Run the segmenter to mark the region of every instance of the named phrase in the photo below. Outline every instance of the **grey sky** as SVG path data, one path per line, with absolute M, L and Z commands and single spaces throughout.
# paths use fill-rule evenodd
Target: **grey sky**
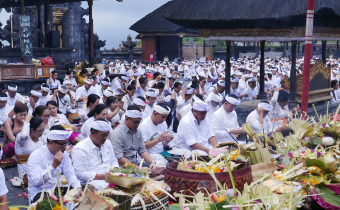
M 113 47 L 117 48 L 122 41 L 126 40 L 129 33 L 134 39 L 136 37 L 137 33 L 133 31 L 129 30 L 129 27 L 137 21 L 146 15 L 159 7 L 165 3 L 170 0 L 123 0 L 123 2 L 118 2 L 115 0 L 98 0 L 94 1 L 93 10 L 94 28 L 94 32 L 97 33 L 102 40 L 106 40 L 106 48 L 110 49 Z M 0 21 L 5 25 L 7 20 L 10 14 L 3 9 L 0 14 Z M 86 1 L 81 4 L 84 8 L 88 7 Z

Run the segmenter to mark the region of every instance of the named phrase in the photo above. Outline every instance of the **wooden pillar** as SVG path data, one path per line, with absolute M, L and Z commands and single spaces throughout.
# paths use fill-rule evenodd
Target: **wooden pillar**
M 257 97 L 257 99 L 267 99 L 267 95 L 264 90 L 264 83 L 265 71 L 264 58 L 265 44 L 265 40 L 261 40 L 260 42 L 261 48 L 261 56 L 260 73 L 260 92 Z
M 322 56 L 323 64 L 326 64 L 326 51 L 327 41 L 322 41 Z
M 93 4 L 93 0 L 88 0 L 89 12 L 89 20 L 88 37 L 88 44 L 89 58 L 89 62 L 90 64 L 94 64 L 94 44 L 93 27 L 93 15 L 92 10 Z
M 300 53 L 300 42 L 298 42 L 297 47 L 297 53 Z
M 182 58 L 183 44 L 183 39 L 184 38 L 180 37 L 180 57 Z
M 231 48 L 232 47 L 231 49 L 232 53 L 232 57 L 236 56 L 235 55 L 235 42 L 232 42 Z
M 203 57 L 206 57 L 206 42 L 204 38 L 203 45 Z
M 38 1 L 36 6 L 38 15 L 38 47 L 41 48 L 43 47 L 42 34 L 43 36 L 42 29 L 41 13 L 41 11 L 42 1 Z
M 46 39 L 48 32 L 49 34 L 50 28 L 50 9 L 49 0 L 44 0 L 44 21 L 45 33 L 45 37 Z
M 337 51 L 339 51 L 339 41 L 337 41 Z
M 291 102 L 295 102 L 296 83 L 296 61 L 297 41 L 293 41 L 291 42 L 292 48 L 291 46 L 292 54 L 292 61 L 290 75 L 290 90 L 289 101 Z
M 225 95 L 229 94 L 230 92 L 231 80 L 230 82 L 231 71 L 230 73 L 231 67 L 230 63 L 231 53 L 231 41 L 226 41 L 226 59 L 225 63 L 226 61 L 225 70 Z
M 160 37 L 158 36 L 156 36 L 156 59 L 155 57 L 156 61 L 160 61 L 161 60 L 160 53 Z
M 260 56 L 259 55 L 259 42 L 256 42 L 256 57 Z
M 20 0 L 20 15 L 25 15 L 25 11 L 24 0 Z
M 283 55 L 285 58 L 286 54 L 286 43 L 284 41 L 283 46 Z

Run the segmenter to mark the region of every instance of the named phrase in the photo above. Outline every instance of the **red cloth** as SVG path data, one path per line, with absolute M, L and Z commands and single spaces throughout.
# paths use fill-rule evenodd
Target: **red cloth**
M 9 142 L 5 148 L 3 148 L 3 154 L 5 158 L 10 158 L 15 155 L 15 144 L 13 142 Z
M 40 59 L 40 60 L 43 66 L 44 65 L 54 65 L 53 59 L 51 57 L 48 57 L 44 58 Z

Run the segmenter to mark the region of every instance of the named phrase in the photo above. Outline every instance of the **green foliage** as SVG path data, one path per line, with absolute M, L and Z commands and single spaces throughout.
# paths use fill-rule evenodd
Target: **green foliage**
M 127 164 L 119 168 L 115 168 L 110 170 L 111 173 L 118 173 L 130 175 L 135 175 L 139 177 L 139 176 L 146 177 L 148 176 L 148 171 L 143 169 L 140 169 L 132 164 Z
M 137 43 L 136 47 L 142 47 L 142 40 L 138 40 Z
M 223 206 L 228 205 L 229 205 L 229 202 L 226 200 L 220 203 L 211 203 L 209 204 L 210 208 L 210 210 L 220 210 L 222 209 L 229 210 L 232 208 L 223 208 Z
M 37 204 L 37 206 L 36 210 L 52 210 L 53 207 L 55 207 L 57 203 L 57 202 L 54 201 L 50 199 L 50 203 L 48 199 L 49 198 L 46 198 L 44 199 L 40 202 Z M 51 207 L 52 205 L 52 208 Z

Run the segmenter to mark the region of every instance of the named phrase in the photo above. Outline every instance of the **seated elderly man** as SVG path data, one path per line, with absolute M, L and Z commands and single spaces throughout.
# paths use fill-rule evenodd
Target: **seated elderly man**
M 256 80 L 255 78 L 251 78 L 247 80 L 248 86 L 244 91 L 242 95 L 239 96 L 239 98 L 240 98 L 244 97 L 245 99 L 252 100 L 256 98 L 258 94 L 258 90 L 256 86 Z
M 105 173 L 111 168 L 119 167 L 118 162 L 114 154 L 113 148 L 111 142 L 107 139 L 110 133 L 111 129 L 111 123 L 104 119 L 98 119 L 93 121 L 91 125 L 91 134 L 86 138 L 80 142 L 73 148 L 72 153 L 73 164 L 77 178 L 79 179 L 82 184 L 86 184 L 89 179 L 90 183 L 96 190 L 100 190 L 107 187 L 108 183 L 105 180 Z
M 272 109 L 272 107 L 267 101 L 263 101 L 258 104 L 258 108 L 257 109 L 253 111 L 247 116 L 246 121 L 250 123 L 254 133 L 261 134 L 263 133 L 267 135 L 272 135 L 273 133 L 273 127 L 269 117 L 268 114 Z
M 242 132 L 242 128 L 240 128 L 238 124 L 237 115 L 235 111 L 236 106 L 240 104 L 240 100 L 238 99 L 236 95 L 232 94 L 225 96 L 225 102 L 222 107 L 219 108 L 211 117 L 211 127 L 214 133 L 216 138 L 219 143 L 228 142 L 235 142 L 236 136 Z
M 212 149 L 217 143 L 215 136 L 210 126 L 210 122 L 206 117 L 209 106 L 206 102 L 200 100 L 196 100 L 193 105 L 192 111 L 190 112 L 182 118 L 179 124 L 178 131 L 178 139 L 179 145 L 177 145 L 178 148 L 182 148 L 190 150 L 196 150 L 200 155 L 205 155 L 209 154 L 210 149 Z
M 153 114 L 145 119 L 144 119 L 139 128 L 142 132 L 142 137 L 144 141 L 147 150 L 152 158 L 156 163 L 157 166 L 161 166 L 165 168 L 168 161 L 160 154 L 164 151 L 164 147 L 168 145 L 169 143 L 175 136 L 168 134 L 166 119 L 170 112 L 170 108 L 163 103 L 160 103 L 155 105 Z

